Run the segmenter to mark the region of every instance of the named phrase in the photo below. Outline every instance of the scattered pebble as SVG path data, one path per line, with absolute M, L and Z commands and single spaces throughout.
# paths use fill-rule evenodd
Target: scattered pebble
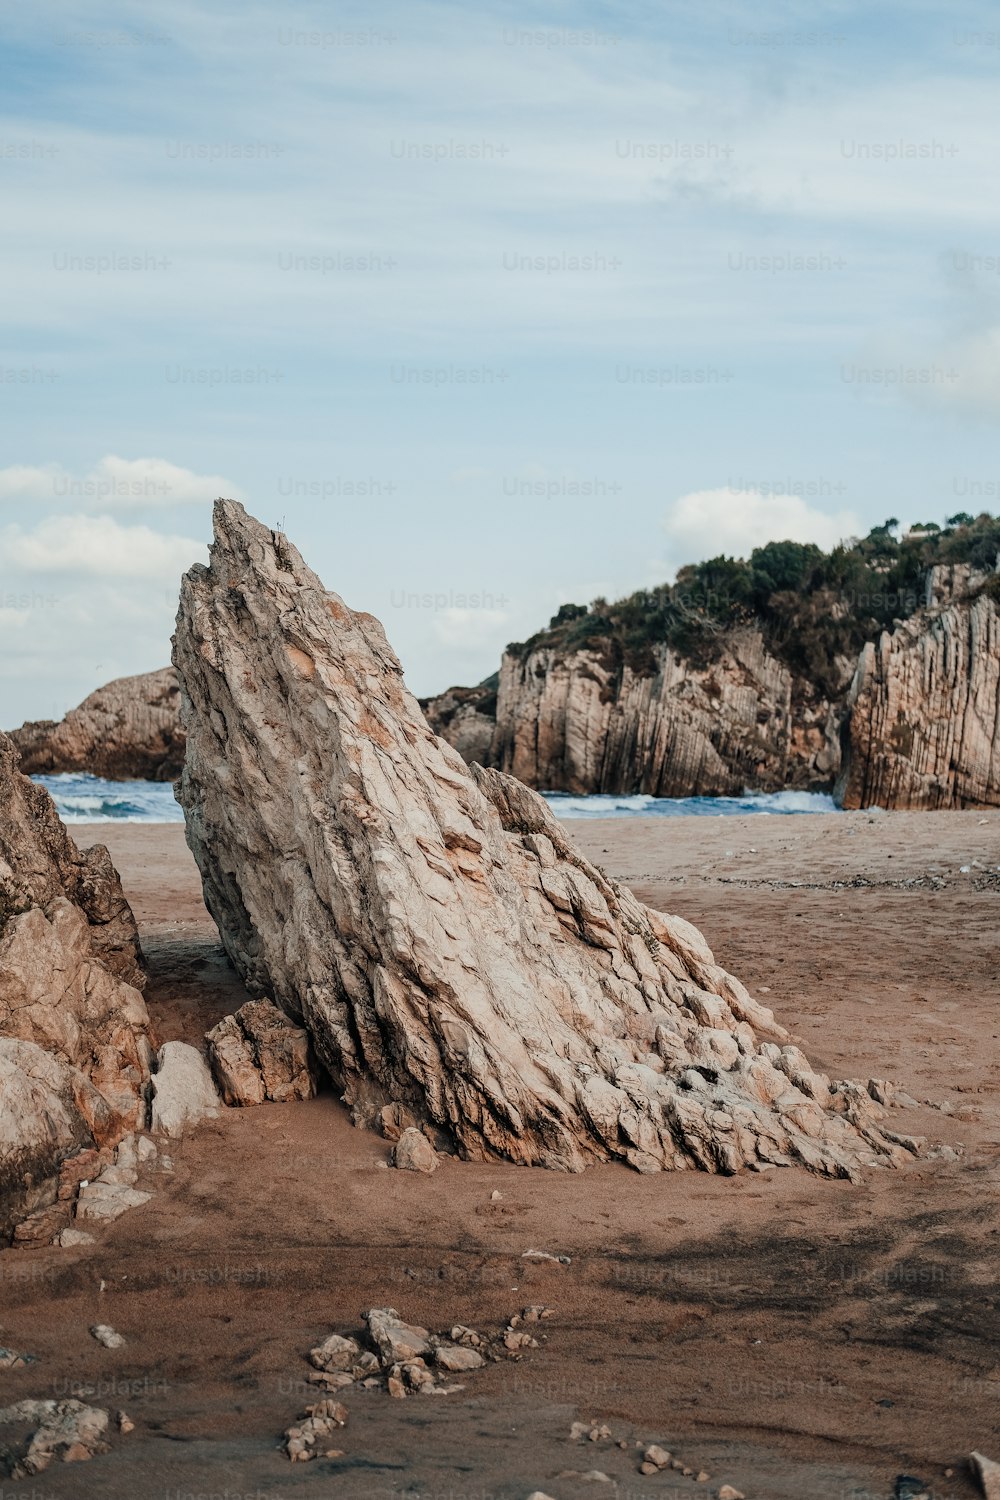
M 131 1433 L 134 1429 L 135 1425 L 123 1410 L 119 1410 L 116 1414 L 116 1422 L 120 1432 L 125 1435 Z
M 35 1362 L 35 1356 L 28 1354 L 22 1354 L 8 1348 L 0 1348 L 0 1370 L 22 1368 Z
M 124 1346 L 126 1342 L 125 1338 L 108 1325 L 96 1325 L 90 1328 L 91 1334 L 97 1342 L 107 1349 L 116 1349 Z
M 286 1451 L 290 1462 L 309 1461 L 317 1457 L 336 1458 L 343 1457 L 343 1451 L 328 1446 L 329 1440 L 338 1429 L 344 1427 L 349 1419 L 347 1409 L 339 1403 L 326 1399 L 306 1408 L 305 1418 L 286 1431 Z

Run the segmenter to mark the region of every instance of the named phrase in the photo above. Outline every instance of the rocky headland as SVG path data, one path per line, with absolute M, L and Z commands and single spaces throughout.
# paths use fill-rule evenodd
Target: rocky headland
M 9 733 L 20 756 L 22 770 L 29 775 L 50 773 L 83 772 L 114 780 L 173 781 L 180 773 L 184 756 L 184 742 L 179 713 L 179 690 L 174 669 L 167 667 L 156 671 L 118 679 L 93 692 L 61 721 L 32 721 Z
M 503 771 L 538 789 L 581 794 L 603 793 L 687 797 L 795 790 L 832 791 L 843 807 L 955 808 L 1000 805 L 1000 594 L 995 564 L 931 563 L 944 543 L 898 544 L 885 531 L 868 547 L 830 557 L 790 543 L 772 544 L 752 566 L 719 558 L 666 590 L 646 592 L 612 605 L 563 606 L 544 631 L 505 650 L 499 672 L 477 687 L 456 687 L 421 703 L 430 725 L 468 760 Z M 985 559 L 1000 537 L 988 516 L 980 526 L 955 527 L 954 546 Z

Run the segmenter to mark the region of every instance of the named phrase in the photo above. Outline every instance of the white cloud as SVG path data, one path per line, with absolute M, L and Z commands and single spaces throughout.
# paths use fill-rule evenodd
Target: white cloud
M 504 633 L 510 618 L 506 610 L 491 608 L 473 608 L 449 607 L 436 612 L 434 616 L 434 633 L 438 641 L 446 647 L 467 650 L 500 642 L 500 650 L 507 639 Z
M 30 531 L 14 524 L 0 530 L 0 541 L 5 567 L 37 575 L 63 574 L 84 578 L 174 579 L 195 561 L 203 560 L 204 544 L 188 537 L 165 535 L 145 526 L 126 526 L 107 516 L 49 516 Z
M 669 563 L 673 568 L 723 554 L 746 557 L 756 547 L 775 540 L 791 540 L 804 543 L 812 542 L 827 550 L 845 538 L 867 529 L 854 512 L 843 510 L 831 514 L 810 505 L 801 497 L 793 495 L 766 495 L 758 491 L 723 488 L 689 493 L 674 501 L 662 523 L 668 538 Z
M 220 496 L 243 499 L 240 489 L 222 475 L 203 475 L 160 458 L 127 459 L 109 453 L 84 475 L 75 474 L 56 463 L 39 466 L 13 465 L 0 470 L 0 501 L 32 500 L 50 504 L 69 499 L 76 508 L 132 509 L 208 503 Z

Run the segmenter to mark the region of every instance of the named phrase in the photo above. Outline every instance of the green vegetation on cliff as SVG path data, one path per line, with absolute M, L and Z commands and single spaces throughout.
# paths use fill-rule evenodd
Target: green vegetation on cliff
M 696 665 L 707 665 L 719 655 L 725 635 L 736 626 L 758 626 L 771 653 L 824 696 L 834 697 L 843 687 L 838 660 L 855 659 L 864 644 L 923 606 L 926 571 L 934 565 L 965 563 L 984 571 L 993 570 L 1000 552 L 1000 519 L 985 513 L 975 517 L 963 512 L 950 517 L 943 528 L 926 522 L 897 537 L 898 522 L 892 517 L 863 538 L 839 545 L 827 554 L 814 545 L 779 540 L 754 550 L 748 560 L 721 556 L 680 569 L 675 584 L 640 590 L 612 604 L 600 597 L 589 605 L 563 604 L 548 626 L 524 642 L 511 644 L 507 650 L 519 658 L 546 646 L 565 656 L 584 648 L 596 649 L 613 668 L 627 665 L 638 673 L 656 673 L 656 647 L 667 644 Z

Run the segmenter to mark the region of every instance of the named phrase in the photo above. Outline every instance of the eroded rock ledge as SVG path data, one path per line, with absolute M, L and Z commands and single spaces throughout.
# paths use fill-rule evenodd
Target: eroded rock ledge
M 426 723 L 378 622 L 327 591 L 285 537 L 262 526 L 233 502 L 219 501 L 210 566 L 192 568 L 183 582 L 174 651 L 189 746 L 177 792 L 209 905 L 232 959 L 253 993 L 271 998 L 309 1030 L 319 1057 L 360 1122 L 395 1104 L 448 1133 L 462 1154 L 572 1169 L 617 1157 L 644 1171 L 697 1166 L 714 1172 L 793 1161 L 830 1175 L 854 1176 L 861 1167 L 900 1160 L 906 1146 L 879 1125 L 881 1111 L 865 1090 L 821 1077 L 744 987 L 717 964 L 700 934 L 685 921 L 655 913 L 575 851 L 542 799 L 506 774 L 469 767 Z

